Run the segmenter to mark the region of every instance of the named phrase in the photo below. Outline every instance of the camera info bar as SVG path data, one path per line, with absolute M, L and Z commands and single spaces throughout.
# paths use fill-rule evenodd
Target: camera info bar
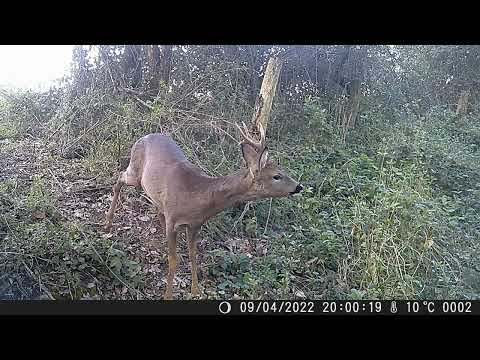
M 319 316 L 379 315 L 390 316 L 395 315 L 399 316 L 420 315 L 434 316 L 439 315 L 480 315 L 480 301 L 472 300 L 342 300 L 335 301 L 321 300 L 235 300 L 231 301 L 209 300 L 167 301 L 160 300 L 110 301 L 42 301 L 0 301 L 0 316 L 17 315 L 215 315 L 220 316 L 267 315 L 290 316 L 288 315 Z

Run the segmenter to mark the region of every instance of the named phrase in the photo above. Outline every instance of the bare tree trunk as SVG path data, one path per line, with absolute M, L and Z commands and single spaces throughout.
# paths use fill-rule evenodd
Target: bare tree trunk
M 462 116 L 466 114 L 468 109 L 468 103 L 470 92 L 469 90 L 463 90 L 459 98 L 456 111 L 456 115 L 458 116 Z
M 129 85 L 136 87 L 141 84 L 142 78 L 142 73 L 141 50 L 141 46 L 137 45 L 126 45 L 124 50 L 123 67 L 123 77 L 125 82 Z
M 158 94 L 160 77 L 159 64 L 160 66 L 161 56 L 160 49 L 158 45 L 148 45 L 147 48 L 148 72 L 148 77 L 147 81 L 148 87 L 152 94 Z
M 73 65 L 74 63 L 73 76 L 75 81 L 75 85 L 73 95 L 76 96 L 84 95 L 90 86 L 90 80 L 87 57 L 89 52 L 81 46 L 75 46 L 73 50 Z
M 343 143 L 346 143 L 346 137 L 348 130 L 354 127 L 360 109 L 361 91 L 361 86 L 366 70 L 367 47 L 363 47 L 356 57 L 353 58 L 354 62 L 353 73 L 349 76 L 354 79 L 345 85 L 349 96 L 347 108 L 343 116 L 342 126 L 343 128 Z
M 352 85 L 351 91 L 348 103 L 348 110 L 344 112 L 343 117 L 344 115 L 343 124 L 343 143 L 347 142 L 346 141 L 346 137 L 348 130 L 354 127 L 357 116 L 360 108 L 361 90 L 361 83 L 359 80 L 355 80 Z
M 172 45 L 154 45 L 150 46 L 147 46 L 147 55 L 149 67 L 148 70 L 148 87 L 152 94 L 156 96 L 159 92 L 161 87 L 168 89 L 171 68 L 172 52 Z
M 343 48 L 339 52 L 333 65 L 334 71 L 329 78 L 331 82 L 328 87 L 337 88 L 336 84 L 341 85 L 339 86 L 344 87 L 345 77 L 346 76 L 344 67 L 349 59 L 351 54 L 352 45 L 343 46 Z
M 260 123 L 266 131 L 271 111 L 273 101 L 278 83 L 280 73 L 282 65 L 282 60 L 277 57 L 271 57 L 268 62 L 265 72 L 260 92 L 256 100 L 254 111 L 252 118 L 252 129 L 258 129 L 258 124 Z
M 167 90 L 168 88 L 171 68 L 172 58 L 172 45 L 161 45 L 160 47 L 161 51 L 160 68 L 160 81 L 162 81 Z

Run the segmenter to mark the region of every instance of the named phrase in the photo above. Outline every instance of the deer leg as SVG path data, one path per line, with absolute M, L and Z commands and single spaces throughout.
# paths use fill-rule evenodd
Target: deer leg
M 191 293 L 194 297 L 199 295 L 197 271 L 196 248 L 197 242 L 197 236 L 200 228 L 187 228 L 187 234 L 189 249 L 189 254 L 191 265 L 192 282 L 191 285 Z
M 124 173 L 122 173 L 119 177 L 116 183 L 113 188 L 114 195 L 112 201 L 109 211 L 106 217 L 106 221 L 105 228 L 108 231 L 112 230 L 111 229 L 113 217 L 117 204 L 120 191 L 123 185 L 125 185 L 124 178 Z
M 163 232 L 164 237 L 166 237 L 166 224 L 165 217 L 162 211 L 164 210 L 158 210 L 158 218 L 160 225 L 161 228 L 160 232 Z M 157 236 L 155 236 L 153 240 L 153 244 L 158 247 L 160 247 L 161 244 L 160 239 L 161 241 L 160 236 L 158 233 Z
M 166 236 L 166 223 L 164 214 L 161 211 L 160 213 L 159 211 L 158 216 L 162 229 L 163 233 L 164 231 L 164 236 Z
M 165 300 L 172 300 L 172 295 L 173 279 L 175 274 L 177 263 L 176 244 L 177 236 L 177 232 L 175 231 L 173 226 L 169 224 L 166 229 L 166 234 L 168 245 L 168 266 L 169 266 L 167 278 L 167 286 L 165 296 Z
M 114 197 L 113 195 L 112 203 L 110 207 L 109 211 L 106 218 L 105 230 L 110 231 L 112 224 L 113 217 L 117 204 L 120 192 L 123 185 L 138 186 L 139 182 L 137 178 L 136 173 L 132 171 L 129 166 L 127 170 L 121 173 L 116 183 L 113 187 Z

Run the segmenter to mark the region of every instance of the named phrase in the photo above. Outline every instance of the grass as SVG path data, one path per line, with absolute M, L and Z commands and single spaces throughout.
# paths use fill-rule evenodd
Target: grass
M 202 232 L 201 283 L 204 298 L 290 299 L 295 298 L 328 299 L 404 299 L 479 298 L 480 288 L 477 279 L 480 232 L 478 218 L 480 164 L 478 154 L 479 127 L 474 120 L 455 124 L 451 114 L 434 108 L 425 122 L 408 117 L 387 119 L 380 114 L 370 114 L 360 122 L 344 145 L 336 128 L 318 104 L 308 103 L 303 117 L 295 123 L 296 137 L 280 112 L 270 125 L 287 124 L 270 137 L 270 152 L 292 176 L 302 181 L 306 188 L 301 196 L 239 205 L 223 212 L 206 224 Z M 0 279 L 0 290 L 11 297 L 92 298 L 159 298 L 166 270 L 164 249 L 149 250 L 146 241 L 156 235 L 155 221 L 144 223 L 137 218 L 150 211 L 147 205 L 138 206 L 139 192 L 132 189 L 123 191 L 121 204 L 116 216 L 119 230 L 109 237 L 93 224 L 89 214 L 94 213 L 98 222 L 109 203 L 108 189 L 103 193 L 79 194 L 69 203 L 64 199 L 72 194 L 59 190 L 55 180 L 47 176 L 35 176 L 29 182 L 4 178 L 0 184 L 0 236 L 2 249 L 0 265 L 5 270 Z M 213 175 L 225 175 L 240 165 L 239 146 L 211 127 L 193 122 L 155 123 L 152 115 L 142 113 L 131 103 L 118 102 L 111 115 L 89 132 L 80 132 L 76 136 L 81 153 L 75 161 L 49 158 L 45 164 L 53 169 L 61 160 L 64 172 L 76 165 L 99 185 L 113 184 L 131 145 L 142 134 L 160 129 L 169 131 L 191 160 Z M 189 268 L 185 244 L 180 240 L 179 295 L 185 297 L 188 292 Z M 1 137 L 8 137 L 16 131 L 15 122 L 0 120 Z M 67 127 L 54 135 L 60 138 L 72 130 Z M 3 153 L 16 147 L 10 144 L 0 148 Z M 69 188 L 79 179 L 71 180 L 64 188 Z
M 66 219 L 56 208 L 55 195 L 41 177 L 35 176 L 29 186 L 22 186 L 13 180 L 7 180 L 0 183 L 0 206 L 2 214 L 0 218 L 1 249 L 0 254 L 0 266 L 3 270 L 0 280 L 1 298 L 34 298 L 40 295 L 52 299 L 71 299 L 98 298 L 111 288 L 125 286 L 134 293 L 141 284 L 138 264 L 128 258 L 124 252 L 116 247 L 113 239 L 106 238 L 79 222 Z

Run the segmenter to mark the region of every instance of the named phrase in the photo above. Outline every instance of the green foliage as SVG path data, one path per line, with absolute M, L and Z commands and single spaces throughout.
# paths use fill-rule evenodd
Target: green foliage
M 0 237 L 3 248 L 8 250 L 0 254 L 0 264 L 2 271 L 0 278 L 0 290 L 8 279 L 8 286 L 3 293 L 9 293 L 15 298 L 37 298 L 43 292 L 44 288 L 39 288 L 39 284 L 44 283 L 48 284 L 50 296 L 56 299 L 68 299 L 99 298 L 108 286 L 122 286 L 126 284 L 133 290 L 142 286 L 144 280 L 137 263 L 133 261 L 110 240 L 101 237 L 95 232 L 76 222 L 66 222 L 60 213 L 56 210 L 54 196 L 41 178 L 35 177 L 27 191 L 21 191 L 13 180 L 0 183 L 0 208 L 2 212 L 0 219 Z
M 234 270 L 224 280 L 221 291 L 246 297 L 278 297 L 286 293 L 293 297 L 295 287 L 301 284 L 311 291 L 306 294 L 314 299 L 320 290 L 336 298 L 421 298 L 456 297 L 466 290 L 457 284 L 459 274 L 458 261 L 472 264 L 472 257 L 465 248 L 460 256 L 453 256 L 452 252 L 471 245 L 472 238 L 478 238 L 478 228 L 474 228 L 475 211 L 469 208 L 478 200 L 478 190 L 470 189 L 470 195 L 463 204 L 452 190 L 442 194 L 437 192 L 438 180 L 432 173 L 432 166 L 440 172 L 450 154 L 456 154 L 459 162 L 471 159 L 470 165 L 478 166 L 478 157 L 469 159 L 470 149 L 457 142 L 446 141 L 445 134 L 466 133 L 463 129 L 441 121 L 411 122 L 410 118 L 404 122 L 382 127 L 381 137 L 376 137 L 375 142 L 350 144 L 349 148 L 335 147 L 329 155 L 318 157 L 322 144 L 329 137 L 307 139 L 304 145 L 299 144 L 290 158 L 284 160 L 284 165 L 292 173 L 309 180 L 309 186 L 298 199 L 280 199 L 272 209 L 270 221 L 281 226 L 284 237 L 278 238 L 275 231 L 269 232 L 269 250 L 272 254 L 250 262 L 252 268 L 243 269 L 231 259 L 232 255 L 222 253 L 223 258 L 214 262 Z M 255 207 L 255 217 L 245 217 L 246 234 L 259 237 L 258 229 L 263 230 L 267 215 L 266 203 Z M 454 170 L 444 175 L 450 186 L 456 185 L 457 179 L 466 179 L 463 184 L 471 184 L 472 170 L 465 177 Z M 336 285 L 319 284 L 319 279 L 326 276 L 329 270 L 336 272 Z M 433 165 L 427 152 L 444 158 Z M 289 276 L 288 288 L 284 287 L 285 274 L 278 269 L 287 268 Z M 282 256 L 283 239 L 288 242 L 288 251 Z M 247 274 L 250 282 L 246 283 L 241 274 Z M 370 138 L 357 134 L 361 142 Z M 263 294 L 253 284 L 260 284 Z M 263 276 L 252 282 L 260 272 Z M 470 251 L 476 254 L 478 246 Z M 458 243 L 460 233 L 463 239 Z M 293 266 L 296 260 L 300 266 Z M 215 274 L 222 270 L 216 268 Z
M 70 151 L 99 183 L 113 183 L 127 161 L 131 145 L 148 132 L 170 133 L 189 159 L 211 176 L 227 175 L 237 169 L 241 162 L 240 153 L 233 124 L 249 119 L 269 52 L 278 51 L 284 55 L 284 66 L 267 133 L 271 157 L 306 187 L 302 195 L 239 205 L 220 213 L 205 225 L 204 281 L 208 298 L 307 298 L 318 299 L 479 298 L 478 274 L 480 249 L 479 207 L 480 201 L 480 129 L 478 121 L 477 83 L 472 80 L 479 67 L 478 46 L 288 46 L 272 49 L 268 46 L 174 46 L 169 83 L 161 82 L 157 94 L 148 93 L 149 65 L 145 48 L 130 46 L 103 46 L 75 49 L 71 84 L 43 93 L 25 92 L 13 93 L 0 103 L 0 138 L 15 139 L 29 135 L 48 140 L 51 149 L 67 157 Z M 127 286 L 133 296 L 145 283 L 140 267 L 117 243 L 84 224 L 66 221 L 57 209 L 56 194 L 44 178 L 35 175 L 29 183 L 6 179 L 0 182 L 0 238 L 6 251 L 0 258 L 5 275 L 0 275 L 0 290 L 11 278 L 18 290 L 36 287 L 28 281 L 40 277 L 50 283 L 54 298 L 106 297 L 109 287 Z M 349 112 L 352 83 L 361 82 L 360 111 L 344 141 L 344 121 Z M 460 90 L 470 90 L 470 113 L 460 118 L 454 113 Z

